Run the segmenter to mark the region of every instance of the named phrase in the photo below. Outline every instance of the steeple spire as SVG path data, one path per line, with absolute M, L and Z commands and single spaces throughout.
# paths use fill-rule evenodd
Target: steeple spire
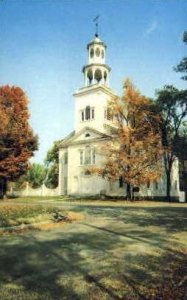
M 93 22 L 95 22 L 96 29 L 95 33 L 95 37 L 96 37 L 100 36 L 98 34 L 98 23 L 100 22 L 98 22 L 100 15 L 97 15 L 93 20 Z

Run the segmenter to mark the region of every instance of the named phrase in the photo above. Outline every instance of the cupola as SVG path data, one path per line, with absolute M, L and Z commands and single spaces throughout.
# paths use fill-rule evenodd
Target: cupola
M 109 86 L 109 74 L 111 69 L 110 68 L 105 62 L 106 56 L 106 51 L 107 47 L 103 41 L 99 38 L 97 34 L 96 34 L 93 40 L 87 45 L 88 55 L 88 64 L 83 67 L 83 71 L 85 80 L 85 86 L 89 86 L 95 84 L 102 84 L 108 86 Z

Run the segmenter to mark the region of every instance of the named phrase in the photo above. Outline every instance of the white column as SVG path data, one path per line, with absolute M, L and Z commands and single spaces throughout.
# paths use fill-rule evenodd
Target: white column
M 104 74 L 104 70 L 102 70 L 102 78 L 101 83 L 104 84 L 105 84 Z
M 106 84 L 109 88 L 109 72 L 107 70 L 107 75 Z
M 85 77 L 85 86 L 88 86 L 88 82 L 87 73 L 88 73 L 87 68 L 84 73 Z
M 92 69 L 93 73 L 93 82 L 91 83 L 95 84 L 95 68 Z

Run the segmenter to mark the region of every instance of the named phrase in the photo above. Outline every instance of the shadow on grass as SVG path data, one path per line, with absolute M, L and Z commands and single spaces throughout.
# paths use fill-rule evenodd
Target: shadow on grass
M 80 206 L 75 206 L 74 209 L 76 211 L 83 211 L 83 208 L 87 214 L 101 217 L 118 221 L 121 221 L 125 223 L 133 223 L 139 226 L 145 227 L 150 226 L 163 226 L 166 230 L 171 231 L 187 231 L 187 207 L 171 207 L 167 206 L 153 207 L 139 207 L 119 206 L 115 207 L 109 206 L 85 206 L 84 207 Z
M 84 207 L 75 206 L 74 210 L 79 211 L 84 209 L 86 214 L 95 217 L 90 223 L 87 217 L 84 223 L 69 224 L 56 230 L 50 230 L 46 232 L 34 232 L 23 235 L 1 237 L 0 258 L 0 298 L 4 300 L 10 300 L 13 294 L 13 299 L 44 300 L 99 300 L 135 300 L 139 299 L 148 300 L 184 300 L 186 293 L 185 289 L 186 283 L 185 279 L 186 273 L 186 256 L 181 252 L 177 241 L 171 238 L 172 232 L 179 232 L 184 230 L 183 225 L 186 217 L 184 208 L 169 208 L 111 207 Z M 153 233 L 148 226 L 156 226 L 161 230 Z
M 83 225 L 94 228 L 98 230 L 100 230 L 110 234 L 119 236 L 127 239 L 132 241 L 148 244 L 148 246 L 150 246 L 157 247 L 163 250 L 174 253 L 174 254 L 177 253 L 175 250 L 166 246 L 165 246 L 167 238 L 163 234 L 153 233 L 145 229 L 143 233 L 137 230 L 129 230 L 128 233 L 122 233 L 111 230 L 106 228 L 93 225 L 84 223 L 82 223 Z

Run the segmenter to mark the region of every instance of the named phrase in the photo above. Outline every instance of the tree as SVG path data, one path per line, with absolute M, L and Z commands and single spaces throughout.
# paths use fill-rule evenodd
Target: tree
M 33 133 L 32 129 L 29 124 L 29 120 L 28 101 L 27 97 L 21 88 L 12 86 L 12 87 L 7 85 L 0 87 L 0 111 L 2 118 L 0 129 L 0 193 L 2 198 L 6 192 L 7 184 L 8 181 L 14 181 L 27 172 L 29 165 L 28 159 L 33 155 L 34 151 L 37 150 L 37 136 Z
M 36 188 L 40 187 L 43 183 L 45 180 L 47 172 L 47 170 L 44 165 L 36 163 L 33 163 L 31 167 L 28 171 L 25 177 L 25 181 L 29 182 L 31 186 L 31 187 Z
M 171 179 L 171 175 L 173 163 L 176 159 L 177 154 L 176 149 L 177 141 L 179 141 L 180 133 L 185 126 L 185 122 L 184 121 L 186 117 L 187 113 L 187 95 L 186 91 L 179 91 L 176 87 L 169 85 L 171 86 L 166 86 L 161 90 L 157 90 L 157 95 L 156 104 L 158 112 L 161 116 L 159 124 L 160 124 L 160 129 L 162 137 L 162 144 L 165 150 L 164 155 L 164 162 L 166 177 L 167 178 L 166 193 L 167 198 L 170 202 Z M 179 153 L 179 147 L 178 149 L 178 155 Z
M 104 147 L 102 152 L 106 157 L 102 167 L 94 169 L 91 171 L 110 180 L 114 181 L 121 178 L 126 185 L 126 194 L 128 199 L 133 199 L 133 188 L 138 187 L 143 184 L 156 181 L 159 179 L 162 173 L 161 159 L 162 151 L 161 140 L 157 124 L 157 117 L 152 113 L 151 106 L 151 101 L 140 93 L 129 80 L 126 80 L 124 86 L 124 95 L 120 98 L 112 99 L 109 107 L 113 121 L 113 127 L 111 131 L 112 135 L 111 139 Z
M 60 141 L 55 141 L 52 147 L 47 153 L 47 155 L 45 161 L 46 166 L 48 170 L 45 182 L 48 187 L 51 188 L 56 188 L 58 185 L 59 167 L 59 157 L 58 159 L 59 145 Z
M 187 80 L 187 57 L 184 57 L 175 69 L 177 72 L 181 72 L 184 73 L 184 76 L 182 76 L 182 79 Z M 183 41 L 186 45 L 187 43 L 187 31 L 185 31 L 183 37 Z

